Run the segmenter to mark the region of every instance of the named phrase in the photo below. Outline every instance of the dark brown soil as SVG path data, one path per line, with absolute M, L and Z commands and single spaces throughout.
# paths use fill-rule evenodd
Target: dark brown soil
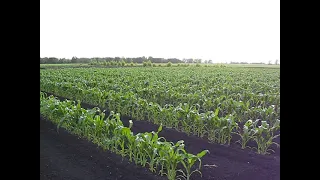
M 203 179 L 245 180 L 273 180 L 280 179 L 280 156 L 273 156 L 261 155 L 257 154 L 253 151 L 240 149 L 237 147 L 229 147 L 222 145 L 209 143 L 205 140 L 179 132 L 178 131 L 165 128 L 163 128 L 162 132 L 159 133 L 159 136 L 165 137 L 167 141 L 176 142 L 180 140 L 184 140 L 185 144 L 185 149 L 190 153 L 196 154 L 200 152 L 205 149 L 209 150 L 211 154 L 207 154 L 202 160 L 202 169 Z M 143 121 L 133 121 L 134 123 L 132 130 L 134 132 L 156 131 L 159 126 Z M 126 127 L 129 124 L 127 119 L 122 119 Z M 210 167 L 204 165 L 216 165 L 216 168 Z
M 40 179 L 45 180 L 85 180 L 83 179 L 107 180 L 164 180 L 164 177 L 158 177 L 150 172 L 149 170 L 136 165 L 125 160 L 122 161 L 122 157 L 108 151 L 104 151 L 96 146 L 96 145 L 84 139 L 81 139 L 67 132 L 61 128 L 59 129 L 59 133 L 57 133 L 56 126 L 49 121 L 45 120 L 40 115 Z
M 195 154 L 205 149 L 209 150 L 211 154 L 207 154 L 202 160 L 202 178 L 196 174 L 192 179 L 202 179 L 207 180 L 211 179 L 220 180 L 280 180 L 280 157 L 279 153 L 272 155 L 259 155 L 249 149 L 242 150 L 236 145 L 227 146 L 216 144 L 212 144 L 205 140 L 197 137 L 191 136 L 181 132 L 167 128 L 163 128 L 162 132 L 159 135 L 166 138 L 167 141 L 177 142 L 179 140 L 184 140 L 188 152 Z M 156 131 L 159 126 L 145 121 L 133 121 L 134 123 L 132 130 L 134 133 L 151 131 Z M 128 125 L 129 117 L 120 117 L 126 127 Z M 82 103 L 82 108 L 92 108 L 92 106 L 84 103 Z M 58 98 L 64 101 L 64 98 L 60 97 Z M 95 179 L 93 175 L 91 179 Z

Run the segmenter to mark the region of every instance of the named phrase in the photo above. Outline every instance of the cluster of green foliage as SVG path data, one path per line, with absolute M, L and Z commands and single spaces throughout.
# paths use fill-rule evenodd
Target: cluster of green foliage
M 108 150 L 127 158 L 136 164 L 145 167 L 147 166 L 151 172 L 166 175 L 169 180 L 174 180 L 178 177 L 182 177 L 188 180 L 194 172 L 200 173 L 201 163 L 201 158 L 209 151 L 205 150 L 195 155 L 189 153 L 184 149 L 185 145 L 182 139 L 176 143 L 166 141 L 164 137 L 159 137 L 158 134 L 162 129 L 161 125 L 157 132 L 147 132 L 134 135 L 130 128 L 134 125 L 130 120 L 130 127 L 124 127 L 119 114 L 112 112 L 106 118 L 104 112 L 101 112 L 99 108 L 95 108 L 87 110 L 82 108 L 79 101 L 77 105 L 74 101 L 64 100 L 66 101 L 60 101 L 52 96 L 47 97 L 46 93 L 40 92 L 40 113 L 58 126 L 58 131 L 60 127 L 62 127 L 79 136 L 86 138 L 102 147 L 104 150 Z M 200 162 L 198 166 L 196 166 L 196 162 Z M 178 169 L 178 167 L 183 167 L 182 169 Z
M 194 66 L 187 68 L 174 67 L 170 68 L 145 68 L 141 67 L 126 69 L 111 69 L 95 68 L 64 70 L 40 70 L 40 90 L 78 100 L 129 116 L 138 120 L 146 120 L 156 124 L 162 124 L 167 127 L 205 138 L 210 142 L 224 144 L 229 144 L 234 134 L 238 134 L 242 137 L 240 142 L 244 148 L 249 140 L 256 142 L 258 153 L 265 154 L 275 138 L 280 128 L 280 86 L 279 69 L 243 68 L 218 67 L 214 69 Z M 250 132 L 245 130 L 247 123 L 253 120 L 258 120 L 257 124 L 250 126 Z M 267 131 L 256 131 L 260 126 L 260 122 Z M 257 140 L 258 138 L 270 139 L 266 141 Z
M 101 57 L 85 58 L 83 57 L 79 58 L 74 56 L 70 59 L 63 58 L 49 57 L 45 57 L 41 58 L 40 56 L 40 64 L 56 64 L 75 63 L 84 63 L 99 62 L 97 63 L 116 61 L 114 62 L 124 61 L 127 63 L 133 62 L 136 63 L 142 63 L 146 61 L 150 61 L 152 63 L 166 63 L 170 61 L 170 62 L 174 63 L 178 63 L 187 62 L 191 63 L 196 62 L 192 60 L 194 59 L 188 60 L 182 60 L 175 58 L 167 58 L 169 59 L 163 58 L 156 58 L 149 56 L 151 57 L 131 57 L 133 58 L 125 57 Z
M 88 64 L 94 66 L 99 66 L 114 67 L 122 67 L 129 66 L 133 66 L 135 65 L 131 62 L 132 64 L 127 63 L 123 60 L 119 61 L 118 62 L 116 61 L 92 61 Z

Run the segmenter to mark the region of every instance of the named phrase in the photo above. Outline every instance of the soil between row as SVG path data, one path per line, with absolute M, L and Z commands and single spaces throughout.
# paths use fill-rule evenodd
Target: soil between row
M 189 152 L 195 154 L 205 149 L 209 150 L 211 152 L 202 158 L 202 166 L 201 170 L 202 174 L 202 178 L 197 175 L 192 177 L 195 179 L 236 180 L 253 180 L 257 179 L 262 180 L 276 180 L 280 179 L 280 156 L 276 154 L 274 155 L 260 155 L 248 149 L 243 150 L 238 148 L 236 145 L 227 146 L 209 143 L 205 140 L 194 136 L 189 136 L 183 132 L 179 132 L 173 129 L 163 128 L 162 132 L 159 133 L 159 136 L 165 137 L 167 141 L 177 142 L 179 140 L 184 140 L 186 146 L 185 149 Z M 131 130 L 135 133 L 150 131 L 156 131 L 159 126 L 146 121 L 137 121 L 133 120 L 134 124 Z M 121 119 L 126 127 L 129 125 L 129 117 L 122 116 Z M 118 170 L 123 170 L 123 172 L 118 174 L 130 174 L 130 172 L 126 173 L 127 170 L 120 164 Z M 93 108 L 94 106 L 85 103 L 81 103 L 82 108 Z M 113 153 L 105 152 L 111 158 L 117 159 Z M 148 169 L 141 168 L 141 173 L 147 173 Z M 58 96 L 55 96 L 61 100 L 65 100 L 66 98 Z M 116 178 L 111 176 L 111 179 L 126 179 L 120 177 Z M 148 177 L 147 179 L 158 178 L 154 174 L 152 178 Z M 142 178 L 132 176 L 131 179 Z M 132 162 L 129 166 L 136 167 Z M 89 158 L 87 163 L 93 163 Z M 104 172 L 108 172 L 109 170 L 105 168 Z M 86 171 L 90 171 L 90 169 L 86 169 Z M 88 179 L 95 179 L 92 177 Z M 95 154 L 93 151 L 91 154 Z M 53 94 L 47 93 L 49 95 Z M 112 169 L 110 171 L 112 174 Z

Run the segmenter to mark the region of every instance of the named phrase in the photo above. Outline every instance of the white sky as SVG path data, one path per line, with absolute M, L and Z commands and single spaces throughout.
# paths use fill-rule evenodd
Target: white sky
M 48 57 L 69 58 L 73 56 L 82 57 L 136 57 L 147 56 L 169 58 L 200 58 L 204 60 L 211 59 L 215 62 L 243 61 L 252 62 L 264 62 L 280 60 L 280 0 L 156 0 L 40 0 L 40 57 Z

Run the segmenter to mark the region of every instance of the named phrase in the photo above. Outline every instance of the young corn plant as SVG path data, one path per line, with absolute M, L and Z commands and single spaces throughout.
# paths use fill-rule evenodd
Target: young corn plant
M 182 173 L 182 175 L 178 175 L 177 177 L 181 177 L 186 180 L 190 180 L 191 175 L 196 172 L 200 174 L 202 177 L 202 173 L 200 172 L 201 166 L 201 158 L 209 152 L 208 150 L 204 150 L 196 155 L 195 155 L 188 153 L 184 150 L 182 150 L 183 154 L 183 159 L 181 162 L 182 164 L 185 169 L 185 171 L 184 171 L 180 169 L 178 171 Z M 199 165 L 197 169 L 193 170 L 191 170 L 194 165 L 197 161 L 199 161 Z
M 148 140 L 149 144 L 147 149 L 145 149 L 145 151 L 148 157 L 149 161 L 149 162 L 146 163 L 149 165 L 149 170 L 152 172 L 156 172 L 158 164 L 159 164 L 159 155 L 158 153 L 161 148 L 162 142 L 166 142 L 165 138 L 161 137 L 158 136 L 158 133 L 161 132 L 162 128 L 162 125 L 160 125 L 157 132 L 153 132 L 152 130 L 151 134 L 152 134 Z M 163 140 L 165 141 L 162 141 Z
M 253 137 L 254 130 L 253 132 L 254 123 L 255 125 L 257 122 L 252 123 L 254 122 L 252 120 L 248 120 L 243 126 L 243 127 L 242 131 L 237 133 L 241 138 L 241 139 L 237 141 L 237 142 L 241 144 L 241 148 L 244 149 L 248 146 L 246 146 L 248 142 L 248 141 L 252 139 Z
M 224 144 L 225 143 L 227 138 L 227 133 L 226 135 L 225 130 L 227 127 L 227 122 L 226 118 L 222 117 L 223 118 L 220 118 L 216 121 L 215 126 L 215 132 L 216 142 L 220 144 Z
M 191 130 L 193 135 L 198 135 L 198 137 L 201 131 L 204 127 L 204 124 L 201 118 L 199 113 L 197 112 L 199 111 L 192 110 L 190 113 L 190 117 L 191 121 L 193 121 L 191 125 L 192 126 Z
M 147 163 L 148 159 L 148 154 L 145 152 L 150 148 L 149 143 L 150 140 L 152 135 L 151 133 L 145 132 L 144 134 L 143 132 L 142 138 L 141 136 L 142 140 L 141 142 L 140 140 L 140 145 L 139 158 L 139 162 L 141 166 L 145 167 Z
M 177 171 L 177 167 L 179 163 L 183 160 L 183 157 L 181 153 L 179 152 L 183 150 L 184 148 L 184 142 L 185 141 L 181 140 L 176 143 L 176 144 L 165 142 L 165 146 L 161 149 L 162 151 L 160 159 L 162 161 L 165 168 L 167 172 L 162 174 L 165 174 L 169 180 L 175 180 Z
M 193 107 L 186 103 L 184 103 L 182 107 L 180 104 L 181 110 L 179 110 L 179 113 L 182 114 L 181 125 L 183 132 L 187 133 L 189 136 L 192 132 L 193 128 L 193 119 L 196 118 L 195 115 L 197 111 L 196 111 L 195 107 Z
M 120 148 L 118 151 L 118 155 L 119 153 L 122 157 L 122 159 L 126 156 L 128 155 L 127 147 L 126 145 L 128 144 L 130 137 L 131 135 L 132 137 L 132 133 L 130 129 L 131 127 L 127 128 L 129 127 L 118 126 L 119 134 L 118 138 L 117 138 L 119 142 L 118 144 Z M 131 124 L 130 122 L 130 126 L 132 126 Z
M 280 134 L 274 135 L 275 132 L 279 129 L 280 129 L 280 120 L 277 119 L 273 126 L 271 128 L 270 125 L 265 121 L 261 121 L 261 125 L 256 127 L 254 127 L 253 132 L 254 130 L 253 139 L 257 144 L 257 152 L 260 154 L 266 154 L 270 153 L 267 151 L 272 151 L 274 150 L 268 148 L 273 144 L 276 144 L 278 148 L 280 145 L 275 142 L 273 142 L 273 138 L 274 139 L 281 135 Z
M 187 114 L 187 113 L 182 107 L 181 109 L 182 104 L 179 105 L 179 106 L 175 108 L 173 112 L 175 117 L 178 121 L 177 120 L 177 124 L 174 125 L 175 129 L 178 130 L 179 130 L 179 124 L 182 124 L 183 123 L 183 119 L 185 119 Z
M 172 112 L 174 111 L 174 109 L 173 105 L 170 105 L 166 104 L 163 110 L 164 110 L 165 116 L 165 120 L 164 120 L 166 127 L 171 128 L 173 128 L 178 122 L 178 120 L 177 120 Z
M 94 129 L 94 119 L 97 118 L 104 118 L 104 113 L 101 113 L 100 109 L 96 107 L 95 108 L 87 110 L 83 114 L 83 115 L 79 117 L 78 124 L 81 136 L 85 137 L 89 140 L 91 140 L 92 134 L 94 134 L 95 133 L 91 131 Z M 96 117 L 97 113 L 101 114 L 98 117 L 97 115 Z
M 227 124 L 225 129 L 224 127 L 224 131 L 223 131 L 226 137 L 226 141 L 223 141 L 223 143 L 227 143 L 229 146 L 231 141 L 232 135 L 233 133 L 235 133 L 233 132 L 239 128 L 237 121 L 236 123 L 234 119 L 232 116 L 229 116 L 226 121 L 227 121 Z
M 116 119 L 115 120 L 114 123 L 115 127 L 112 132 L 112 137 L 110 138 L 112 142 L 111 151 L 112 151 L 123 156 L 125 156 L 125 154 L 121 154 L 120 148 L 122 140 L 122 137 L 124 140 L 124 138 L 121 133 L 122 133 L 122 130 L 124 127 L 121 121 L 120 120 L 120 116 L 117 112 L 115 115 L 114 113 L 112 120 Z
M 104 118 L 105 114 L 103 113 L 101 113 L 100 116 L 95 116 L 93 120 L 93 127 L 92 138 L 94 143 L 98 143 L 101 141 L 99 141 L 102 137 L 105 132 L 104 126 L 105 126 Z
M 208 112 L 207 117 L 207 122 L 205 127 L 208 137 L 208 141 L 212 143 L 217 141 L 216 134 L 216 132 L 218 129 L 217 125 L 216 125 L 219 120 L 218 113 L 219 115 L 219 108 L 218 108 L 214 111 L 216 112 Z
M 143 135 L 140 133 L 136 134 L 134 137 L 134 141 L 132 143 L 132 147 L 130 148 L 132 151 L 132 158 L 136 165 L 138 165 L 140 161 L 139 157 L 140 153 L 141 146 L 140 144 L 142 143 L 140 143 L 142 140 L 141 136 Z
M 205 127 L 206 125 L 206 123 L 207 117 L 205 113 L 201 113 L 200 115 L 199 113 L 199 121 L 198 119 L 197 124 L 196 126 L 198 127 L 197 136 L 203 138 L 207 132 Z

